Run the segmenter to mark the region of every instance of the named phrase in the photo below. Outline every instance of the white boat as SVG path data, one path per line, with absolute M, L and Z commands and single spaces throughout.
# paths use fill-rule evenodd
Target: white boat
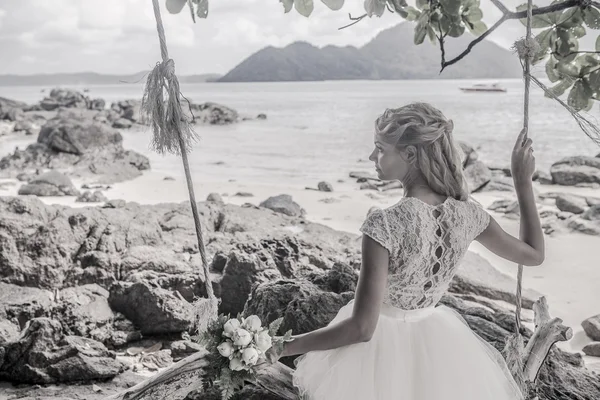
M 493 83 L 495 84 L 476 84 L 470 87 L 461 87 L 460 90 L 464 92 L 506 92 L 507 90 L 499 85 L 498 83 Z

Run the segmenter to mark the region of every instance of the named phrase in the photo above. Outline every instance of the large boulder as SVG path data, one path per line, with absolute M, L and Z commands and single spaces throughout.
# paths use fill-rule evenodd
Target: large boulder
M 22 102 L 9 99 L 0 96 L 0 120 L 7 119 L 13 121 L 17 120 L 14 118 L 19 111 L 15 110 L 21 110 L 27 106 L 27 104 Z
M 582 327 L 589 338 L 595 341 L 600 341 L 600 314 L 589 318 L 582 322 Z
M 472 161 L 464 170 L 464 175 L 467 181 L 470 192 L 475 192 L 481 189 L 492 179 L 492 175 L 491 171 L 483 162 L 479 161 Z
M 113 310 L 121 312 L 139 328 L 143 334 L 163 334 L 184 332 L 192 327 L 194 316 L 194 310 L 192 305 L 183 299 L 176 296 L 171 292 L 142 282 L 132 284 L 128 283 L 119 283 L 112 286 L 110 290 L 109 302 Z
M 125 370 L 126 366 L 116 359 L 116 354 L 108 350 L 100 343 L 93 340 L 75 336 L 64 335 L 61 325 L 58 321 L 46 318 L 37 318 L 30 321 L 17 341 L 9 342 L 0 347 L 0 378 L 13 382 L 46 384 L 60 382 L 86 381 L 112 378 Z
M 478 154 L 472 146 L 465 142 L 459 140 L 458 144 L 462 153 L 461 157 L 463 164 L 463 168 L 465 168 L 469 165 L 473 164 L 474 162 L 478 160 Z
M 585 197 L 570 194 L 560 193 L 556 198 L 556 205 L 559 210 L 569 212 L 575 214 L 582 214 L 588 207 L 588 205 Z
M 103 124 L 94 122 L 86 113 L 69 111 L 59 112 L 57 116 L 46 123 L 41 130 L 36 143 L 30 145 L 24 150 L 17 149 L 14 153 L 0 159 L 0 171 L 3 175 L 12 176 L 41 169 L 55 169 L 74 177 L 91 179 L 96 183 L 114 183 L 135 178 L 150 167 L 148 158 L 138 153 L 124 150 L 122 144 L 122 136 L 118 131 Z
M 269 197 L 269 198 L 260 203 L 260 207 L 264 207 L 279 213 L 294 217 L 303 217 L 305 214 L 305 210 L 295 203 L 290 195 L 285 194 L 281 194 L 281 195 Z
M 23 195 L 48 196 L 78 196 L 79 192 L 68 177 L 61 173 L 56 171 L 50 171 L 33 178 L 19 189 L 18 194 Z
M 135 123 L 139 122 L 141 120 L 141 116 L 140 112 L 141 108 L 141 102 L 138 100 L 124 100 L 111 104 L 111 110 L 118 114 L 122 119 Z
M 596 157 L 578 156 L 574 156 L 572 157 L 568 157 L 554 163 L 551 167 L 550 171 L 554 183 L 562 185 L 573 186 L 581 184 L 600 183 L 600 158 Z
M 183 110 L 191 121 L 205 123 L 213 125 L 223 125 L 235 123 L 239 121 L 239 116 L 237 111 L 223 105 L 217 104 L 218 103 L 206 102 L 208 103 L 196 104 L 190 104 L 190 107 L 192 115 L 189 115 L 189 111 L 188 107 L 184 107 Z

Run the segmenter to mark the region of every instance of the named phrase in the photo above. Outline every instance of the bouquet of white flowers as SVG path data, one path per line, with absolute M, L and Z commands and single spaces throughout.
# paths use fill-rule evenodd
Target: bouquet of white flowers
M 224 315 L 220 315 L 216 320 L 209 324 L 207 330 L 198 337 L 199 341 L 209 353 L 206 357 L 208 364 L 204 369 L 205 377 L 203 384 L 206 389 L 214 385 L 218 387 L 224 400 L 231 398 L 237 389 L 241 389 L 246 381 L 251 381 L 255 379 L 258 366 L 267 362 L 266 353 L 273 345 L 280 345 L 291 340 L 291 329 L 282 337 L 275 337 L 284 318 L 279 318 L 271 323 L 268 328 L 263 327 L 259 316 L 253 315 L 244 318 L 239 315 L 235 318 Z

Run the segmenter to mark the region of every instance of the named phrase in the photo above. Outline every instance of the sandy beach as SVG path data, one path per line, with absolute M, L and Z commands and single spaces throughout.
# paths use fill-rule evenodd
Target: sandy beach
M 574 331 L 574 339 L 558 345 L 565 350 L 578 352 L 591 341 L 580 326 L 583 320 L 600 313 L 600 292 L 597 287 L 600 280 L 600 269 L 594 249 L 600 242 L 598 237 L 572 232 L 546 236 L 546 259 L 543 265 L 538 267 L 524 267 L 524 287 L 533 289 L 547 296 L 552 315 L 562 318 Z M 334 229 L 359 234 L 359 228 L 367 212 L 372 206 L 387 207 L 398 201 L 403 192 L 399 189 L 382 192 L 363 190 L 350 178 L 342 182 L 333 183 L 334 192 L 321 192 L 300 187 L 278 185 L 274 186 L 260 185 L 242 182 L 218 182 L 202 179 L 202 176 L 194 176 L 195 198 L 201 202 L 211 193 L 220 193 L 225 202 L 237 205 L 248 203 L 256 205 L 271 196 L 287 193 L 306 210 L 306 218 L 312 222 L 320 223 Z M 184 176 L 168 176 L 154 172 L 146 172 L 140 177 L 131 181 L 115 184 L 103 193 L 110 199 L 120 199 L 146 204 L 151 204 L 189 201 Z M 495 255 L 477 242 L 473 242 L 470 249 L 490 261 L 496 268 L 512 277 L 516 277 L 517 266 Z M 598 189 L 593 189 L 552 185 L 541 185 L 536 182 L 534 187 L 538 193 L 559 192 L 591 196 L 598 195 Z M 507 218 L 502 214 L 488 211 L 508 233 L 518 236 L 520 221 Z M 486 208 L 496 200 L 514 196 L 505 192 L 485 192 L 472 195 Z M 88 203 L 76 203 L 74 197 L 40 197 L 46 204 L 61 204 L 76 207 L 94 206 Z M 0 196 L 16 195 L 20 183 L 13 180 L 3 180 L 9 185 L 0 190 Z M 600 367 L 600 358 L 586 357 L 586 364 L 595 369 Z M 551 205 L 538 204 L 540 210 Z M 253 196 L 241 196 L 237 193 L 249 193 Z M 74 179 L 75 186 L 80 187 L 81 183 Z

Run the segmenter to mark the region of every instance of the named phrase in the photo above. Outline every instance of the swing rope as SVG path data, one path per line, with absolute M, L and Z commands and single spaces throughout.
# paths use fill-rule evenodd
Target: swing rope
M 174 61 L 169 58 L 164 28 L 162 22 L 158 0 L 152 0 L 162 59 L 150 73 L 147 80 L 141 108 L 144 118 L 150 125 L 153 131 L 152 148 L 160 154 L 169 153 L 181 156 L 184 168 L 193 218 L 203 270 L 205 288 L 208 298 L 200 298 L 194 304 L 196 328 L 199 332 L 204 331 L 210 321 L 217 318 L 218 312 L 218 301 L 213 290 L 203 237 L 201 223 L 198 212 L 187 154 L 192 148 L 194 143 L 198 138 L 191 125 L 190 119 L 185 116 L 182 111 L 180 96 L 181 96 L 179 83 L 175 73 Z M 166 92 L 167 99 L 163 98 Z

